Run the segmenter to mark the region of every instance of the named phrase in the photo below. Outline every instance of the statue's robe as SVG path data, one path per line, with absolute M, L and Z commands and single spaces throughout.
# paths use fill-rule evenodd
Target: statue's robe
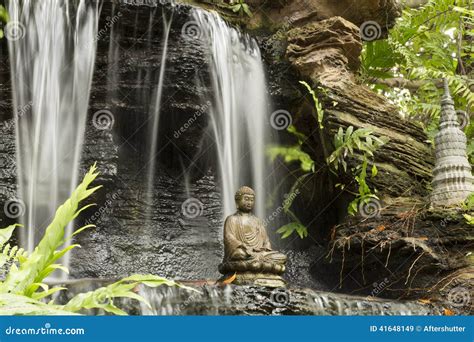
M 278 252 L 273 251 L 266 231 L 263 222 L 254 215 L 237 212 L 237 213 L 226 218 L 224 229 L 224 260 L 219 269 L 224 273 L 232 271 L 250 271 L 273 272 L 281 273 L 284 269 L 284 265 L 286 261 L 286 256 Z

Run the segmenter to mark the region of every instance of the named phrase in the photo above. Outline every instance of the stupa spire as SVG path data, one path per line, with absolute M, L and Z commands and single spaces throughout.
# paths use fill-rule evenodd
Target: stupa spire
M 430 200 L 432 206 L 449 206 L 456 205 L 464 201 L 474 190 L 474 178 L 472 175 L 472 169 L 467 157 L 467 139 L 458 122 L 453 100 L 450 93 L 448 82 L 445 78 L 444 83 L 444 94 L 441 101 L 441 108 L 440 127 L 435 139 L 435 167 L 433 171 L 433 191 L 431 195 Z

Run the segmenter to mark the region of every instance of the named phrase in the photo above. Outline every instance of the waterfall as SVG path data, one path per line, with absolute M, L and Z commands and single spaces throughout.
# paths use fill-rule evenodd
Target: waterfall
M 232 28 L 215 13 L 196 10 L 193 17 L 199 28 L 198 33 L 210 48 L 210 74 L 213 90 L 212 107 L 210 113 L 211 129 L 216 143 L 220 177 L 222 184 L 223 215 L 227 216 L 235 211 L 234 194 L 242 185 L 250 185 L 256 192 L 256 214 L 261 218 L 265 218 L 265 197 L 267 193 L 267 178 L 269 174 L 265 159 L 265 147 L 269 141 L 270 126 L 267 121 L 268 115 L 268 101 L 266 80 L 260 52 L 257 42 L 251 37 Z
M 164 33 L 163 42 L 163 49 L 161 58 L 161 62 L 159 74 L 159 78 L 154 97 L 154 104 L 150 107 L 151 121 L 150 130 L 149 134 L 151 143 L 149 155 L 148 166 L 147 202 L 148 209 L 147 212 L 147 220 L 151 219 L 153 203 L 153 193 L 156 169 L 156 161 L 158 149 L 158 136 L 161 104 L 165 74 L 168 43 L 172 20 L 172 13 L 168 19 L 164 10 L 162 15 Z
M 22 220 L 25 226 L 20 237 L 23 247 L 32 250 L 55 214 L 57 207 L 67 199 L 77 184 L 79 166 L 86 123 L 86 119 L 95 58 L 99 9 L 96 1 L 81 0 L 74 2 L 67 0 L 11 0 L 8 7 L 11 19 L 9 45 L 16 130 L 17 162 L 18 167 L 17 171 L 20 201 L 26 206 L 26 212 Z

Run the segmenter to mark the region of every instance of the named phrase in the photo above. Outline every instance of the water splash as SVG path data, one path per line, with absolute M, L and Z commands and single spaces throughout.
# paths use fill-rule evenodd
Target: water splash
M 333 315 L 337 316 L 349 315 L 427 315 L 435 313 L 436 309 L 414 302 L 393 301 L 376 298 L 369 299 L 362 297 L 303 289 L 277 289 L 259 288 L 248 286 L 230 286 L 220 287 L 207 285 L 199 288 L 199 292 L 191 292 L 180 288 L 166 287 L 151 288 L 143 286 L 138 287 L 138 294 L 145 298 L 151 306 L 125 301 L 125 306 L 129 311 L 138 310 L 135 314 L 146 315 L 240 315 L 244 314 L 257 315 Z M 275 291 L 279 291 L 279 296 L 275 296 Z
M 217 153 L 222 187 L 223 209 L 225 217 L 235 211 L 234 196 L 235 191 L 242 185 L 252 186 L 256 192 L 256 214 L 260 217 L 265 217 L 265 199 L 268 168 L 265 159 L 265 147 L 269 140 L 269 134 L 270 128 L 267 121 L 269 104 L 264 70 L 258 45 L 255 40 L 231 27 L 216 14 L 195 9 L 193 16 L 199 27 L 198 35 L 210 48 L 210 73 L 213 91 L 212 106 L 210 113 L 211 128 L 217 147 Z
M 9 39 L 9 47 L 16 128 L 19 195 L 26 205 L 27 210 L 22 222 L 27 228 L 20 234 L 21 244 L 29 250 L 33 249 L 53 216 L 58 206 L 67 199 L 77 184 L 79 165 L 82 149 L 90 91 L 92 81 L 95 58 L 99 13 L 98 2 L 82 0 L 72 3 L 67 0 L 44 0 L 40 1 L 26 0 L 11 0 L 8 7 L 11 19 L 10 25 L 15 25 L 22 36 Z

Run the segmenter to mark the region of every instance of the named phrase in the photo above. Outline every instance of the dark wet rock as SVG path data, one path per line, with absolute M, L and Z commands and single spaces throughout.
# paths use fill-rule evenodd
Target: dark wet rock
M 150 307 L 133 300 L 115 300 L 116 305 L 132 315 L 438 315 L 442 313 L 442 308 L 440 304 L 421 304 L 416 302 L 379 300 L 371 297 L 360 297 L 317 291 L 298 287 L 280 288 L 270 288 L 254 286 L 241 286 L 229 285 L 222 287 L 195 281 L 185 284 L 194 287 L 198 292 L 191 291 L 184 289 L 164 286 L 157 288 L 151 288 L 140 286 L 134 290 L 148 301 Z M 77 293 L 91 291 L 101 286 L 106 286 L 110 281 L 90 279 L 84 279 L 67 284 L 68 291 L 63 291 L 57 300 L 61 303 L 65 303 Z M 97 314 L 102 313 L 97 311 L 93 312 L 83 312 Z
M 0 120 L 0 227 L 4 227 L 16 222 L 16 216 L 21 214 L 26 209 L 21 201 L 19 201 L 16 195 L 17 188 L 16 183 L 16 170 L 15 145 L 14 122 L 12 119 L 1 122 Z M 16 212 L 14 207 L 8 208 L 11 204 L 21 211 Z

